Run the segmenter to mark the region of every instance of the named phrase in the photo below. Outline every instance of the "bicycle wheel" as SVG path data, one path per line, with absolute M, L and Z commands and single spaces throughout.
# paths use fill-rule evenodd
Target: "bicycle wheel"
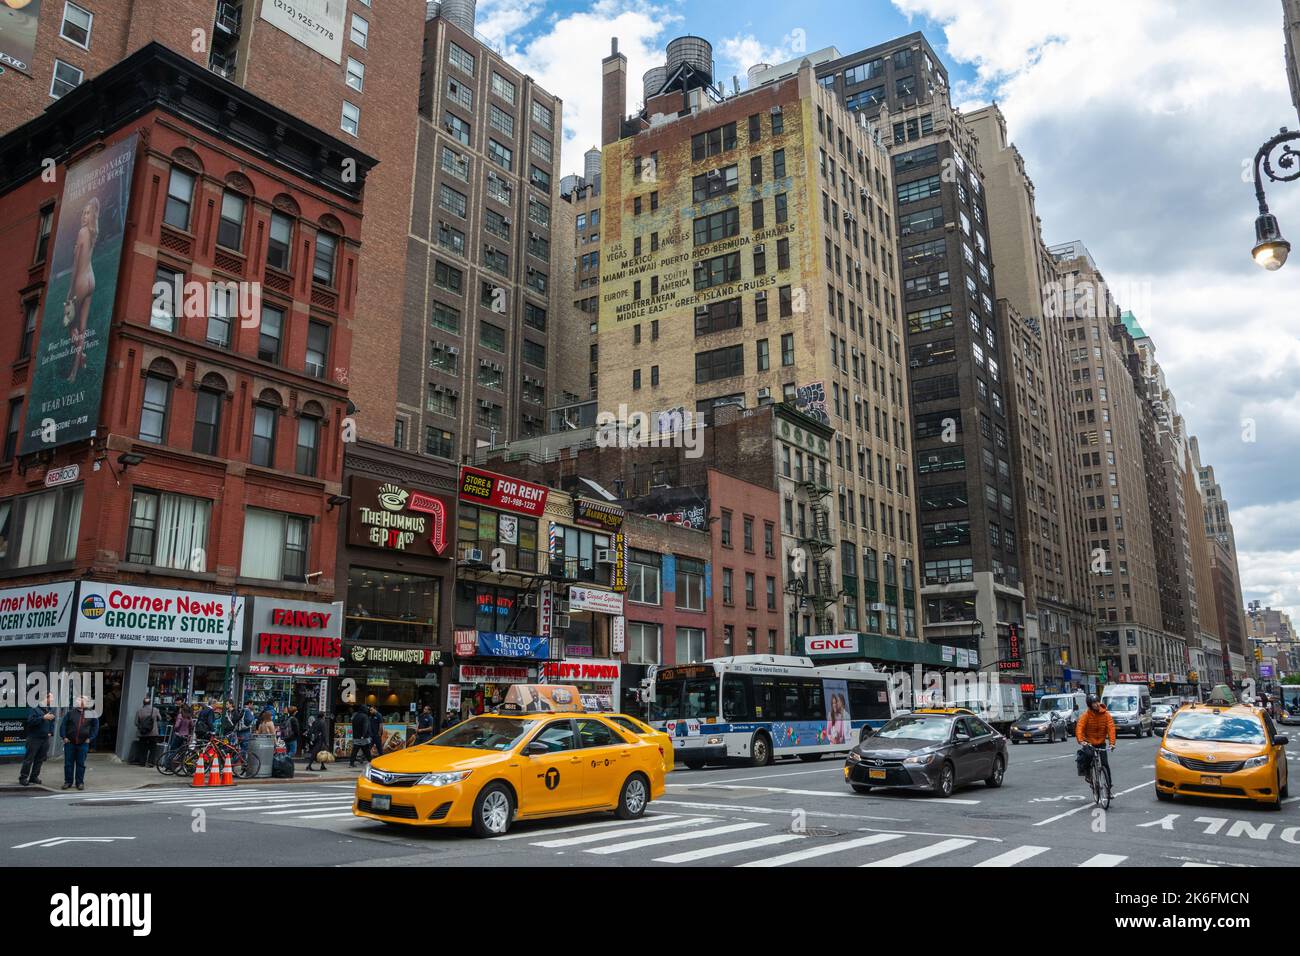
M 242 779 L 250 779 L 256 777 L 260 768 L 260 758 L 255 754 L 250 752 L 242 757 L 236 757 L 236 765 L 234 769 L 235 775 Z
M 1094 754 L 1091 767 L 1090 766 L 1089 780 L 1094 799 L 1094 806 L 1101 806 L 1103 791 L 1104 784 L 1101 778 L 1102 777 L 1101 768 L 1099 762 Z
M 182 752 L 179 750 L 170 750 L 163 753 L 156 763 L 155 768 L 160 774 L 167 775 L 175 775 L 178 764 L 178 759 Z

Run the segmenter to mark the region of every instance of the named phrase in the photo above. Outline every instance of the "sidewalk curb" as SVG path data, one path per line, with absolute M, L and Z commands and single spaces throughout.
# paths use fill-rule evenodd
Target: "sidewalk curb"
M 237 781 L 234 786 L 255 786 L 304 785 L 325 782 L 334 783 L 355 781 L 361 773 L 329 776 L 325 776 L 312 772 L 314 776 L 309 777 L 304 775 L 291 778 L 267 778 Z M 52 786 L 44 784 L 29 786 L 22 786 L 15 784 L 0 784 L 0 795 L 14 793 L 33 793 L 42 791 L 55 794 L 64 792 L 59 785 Z M 120 792 L 144 790 L 158 788 L 174 788 L 176 777 L 168 778 L 158 775 L 158 782 L 153 782 L 107 788 L 112 792 Z M 107 792 L 102 789 L 89 787 L 80 793 L 88 794 Z M 194 790 L 217 789 L 229 789 L 201 787 Z

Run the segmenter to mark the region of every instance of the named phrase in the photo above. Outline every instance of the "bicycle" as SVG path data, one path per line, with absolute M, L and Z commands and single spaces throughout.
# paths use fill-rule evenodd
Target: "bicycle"
M 207 764 L 213 752 L 220 761 L 230 758 L 233 775 L 240 779 L 250 779 L 256 777 L 260 768 L 260 758 L 251 752 L 245 753 L 239 748 L 238 744 L 228 739 L 214 736 L 206 740 L 194 740 L 184 749 L 176 752 L 169 762 L 172 767 L 171 772 L 181 776 L 192 776 L 198 759 L 202 756 Z
M 1088 752 L 1090 763 L 1086 774 L 1086 778 L 1092 791 L 1095 805 L 1107 810 L 1112 800 L 1111 786 L 1112 782 L 1108 767 L 1102 764 L 1099 749 L 1089 744 L 1084 744 L 1084 749 Z M 1102 779 L 1103 771 L 1105 775 L 1104 787 Z M 1102 748 L 1106 747 L 1103 742 Z

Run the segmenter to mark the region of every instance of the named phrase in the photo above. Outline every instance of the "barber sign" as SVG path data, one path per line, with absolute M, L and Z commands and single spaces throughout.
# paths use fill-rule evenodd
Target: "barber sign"
M 854 633 L 832 635 L 811 635 L 805 638 L 806 653 L 810 656 L 839 656 L 856 654 L 858 650 L 858 636 Z

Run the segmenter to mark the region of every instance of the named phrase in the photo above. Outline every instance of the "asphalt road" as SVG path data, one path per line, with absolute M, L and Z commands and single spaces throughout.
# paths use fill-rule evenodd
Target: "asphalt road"
M 1155 739 L 1122 739 L 1111 757 L 1117 796 L 1108 812 L 1097 811 L 1073 767 L 1074 742 L 1011 746 L 1004 786 L 996 791 L 981 784 L 961 789 L 950 799 L 900 793 L 855 794 L 843 783 L 840 757 L 815 763 L 781 762 L 766 768 L 731 767 L 673 771 L 665 798 L 654 802 L 642 821 L 622 822 L 607 814 L 519 824 L 504 838 L 483 841 L 461 831 L 407 831 L 351 816 L 351 783 L 197 791 L 175 786 L 117 793 L 18 793 L 0 796 L 0 866 L 184 865 L 429 866 L 1154 866 L 1159 867 L 1300 866 L 1300 795 L 1293 795 L 1278 813 L 1245 804 L 1215 801 L 1159 803 L 1152 790 Z M 1300 753 L 1291 750 L 1291 768 L 1300 768 Z

